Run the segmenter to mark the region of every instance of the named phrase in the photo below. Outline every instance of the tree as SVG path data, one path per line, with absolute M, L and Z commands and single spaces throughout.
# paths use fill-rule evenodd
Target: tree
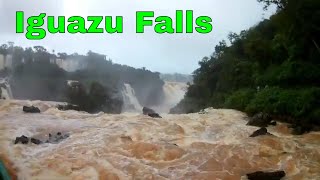
M 35 46 L 33 47 L 36 51 L 36 53 L 46 53 L 47 51 L 47 49 L 42 46 Z
M 284 9 L 287 5 L 289 0 L 258 0 L 258 2 L 261 2 L 265 4 L 264 10 L 265 9 L 266 9 L 271 5 L 273 4 L 276 5 L 279 10 L 280 10 Z
M 34 57 L 34 53 L 33 49 L 29 47 L 30 48 L 26 48 L 24 52 L 24 57 L 25 63 L 29 63 L 33 62 Z
M 16 46 L 14 47 L 13 48 L 13 56 L 12 58 L 13 62 L 13 66 L 15 66 L 22 63 L 22 59 L 24 58 L 24 49 L 22 47 Z
M 275 4 L 278 8 L 278 12 L 268 19 L 264 20 L 255 26 L 247 30 L 243 31 L 238 35 L 232 32 L 228 36 L 231 45 L 227 45 L 224 40 L 216 46 L 212 57 L 208 58 L 206 57 L 198 63 L 200 67 L 194 72 L 194 84 L 189 87 L 184 99 L 172 111 L 178 110 L 180 113 L 195 112 L 207 107 L 224 108 L 234 108 L 250 113 L 265 112 L 277 116 L 287 116 L 282 120 L 291 119 L 290 123 L 305 124 L 310 127 L 320 124 L 317 117 L 320 111 L 319 107 L 320 85 L 320 55 L 319 44 L 320 40 L 319 36 L 320 22 L 320 0 L 257 0 L 264 3 L 266 7 Z
M 3 54 L 5 57 L 8 53 L 8 45 L 6 44 L 2 44 L 0 47 L 0 54 Z
M 236 41 L 240 39 L 240 36 L 235 33 L 232 32 L 228 34 L 228 39 L 232 45 L 235 41 Z
M 34 57 L 35 61 L 47 63 L 51 62 L 50 61 L 50 56 L 51 56 L 47 51 L 47 49 L 42 46 L 34 46 L 35 52 Z
M 58 57 L 61 59 L 66 59 L 68 57 L 67 53 L 58 53 Z

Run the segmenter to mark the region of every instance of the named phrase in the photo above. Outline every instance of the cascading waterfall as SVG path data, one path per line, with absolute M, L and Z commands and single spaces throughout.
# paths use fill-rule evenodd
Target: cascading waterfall
M 170 109 L 172 108 L 180 102 L 183 98 L 187 90 L 187 86 L 189 86 L 185 83 L 179 82 L 171 82 L 165 81 L 165 83 L 163 87 L 164 96 L 164 100 L 163 101 L 160 105 L 153 107 L 156 110 L 161 113 L 169 113 Z
M 169 113 L 170 109 L 174 107 L 183 98 L 187 90 L 187 85 L 186 83 L 174 82 L 165 82 L 164 86 L 163 87 L 164 97 L 163 101 L 159 105 L 151 107 L 155 110 L 160 113 Z M 122 93 L 124 103 L 122 112 L 141 112 L 142 108 L 135 94 L 135 93 L 134 89 L 129 85 L 131 84 L 124 84 L 124 87 Z
M 0 78 L 0 86 L 1 90 L 2 94 L 1 92 L 1 96 L 0 98 L 8 99 L 12 99 L 13 97 L 10 85 L 8 82 L 9 81 L 5 78 Z
M 135 92 L 133 88 L 132 88 L 130 84 L 124 84 L 123 91 L 122 90 L 123 103 L 122 112 L 141 112 L 142 108 L 142 107 L 139 102 L 135 94 Z

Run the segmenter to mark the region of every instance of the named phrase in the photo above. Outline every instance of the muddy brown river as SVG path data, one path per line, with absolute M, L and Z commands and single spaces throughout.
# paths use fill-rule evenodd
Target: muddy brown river
M 268 131 L 276 136 L 264 136 L 249 138 L 250 134 L 259 128 L 246 126 L 246 115 L 240 111 L 219 109 L 207 109 L 201 114 L 197 113 L 185 115 L 170 115 L 162 114 L 163 119 L 154 119 L 140 114 L 128 113 L 113 115 L 101 113 L 92 115 L 83 112 L 69 111 L 60 111 L 54 107 L 57 103 L 51 102 L 10 100 L 12 101 L 0 101 L 0 156 L 5 163 L 12 177 L 16 179 L 66 179 L 85 180 L 90 179 L 113 180 L 120 179 L 127 180 L 164 179 L 185 180 L 191 179 L 212 180 L 216 179 L 227 180 L 246 179 L 246 174 L 257 171 L 268 171 L 283 170 L 287 173 L 285 179 L 295 180 L 306 179 L 320 179 L 320 132 L 314 132 L 300 136 L 292 136 L 286 124 L 279 124 L 274 127 L 268 127 Z M 40 139 L 46 139 L 49 133 L 54 134 L 58 132 L 69 133 L 70 137 L 56 144 L 14 144 L 15 137 L 23 135 Z M 22 105 L 33 105 L 41 108 L 42 114 L 27 114 L 22 112 Z

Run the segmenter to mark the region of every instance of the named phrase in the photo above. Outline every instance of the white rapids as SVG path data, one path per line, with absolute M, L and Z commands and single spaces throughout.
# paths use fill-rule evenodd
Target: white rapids
M 13 97 L 10 84 L 9 84 L 7 79 L 5 78 L 0 78 L 0 85 L 1 91 L 1 95 L 0 100 L 1 98 L 8 99 L 12 99 Z
M 253 138 L 247 137 L 254 131 L 259 128 L 246 126 L 246 115 L 238 111 L 219 109 L 206 109 L 202 114 L 174 115 L 162 114 L 163 119 L 153 119 L 147 116 L 129 113 L 114 115 L 101 113 L 97 114 L 90 114 L 74 111 L 60 111 L 54 107 L 57 103 L 51 102 L 9 100 L 11 101 L 0 101 L 0 157 L 5 163 L 13 179 L 99 179 L 103 180 L 132 179 L 176 179 L 180 180 L 191 179 L 245 179 L 245 174 L 257 171 L 263 171 L 284 170 L 287 174 L 286 179 L 320 179 L 320 133 L 312 133 L 300 136 L 294 136 L 289 134 L 285 124 L 279 124 L 275 127 L 268 127 L 269 132 L 276 136 L 264 136 Z M 69 138 L 57 144 L 43 144 L 39 145 L 29 144 L 13 144 L 15 137 L 23 135 L 30 137 L 36 137 L 40 138 L 56 132 L 66 132 L 70 134 Z M 42 114 L 26 114 L 22 112 L 22 105 L 34 105 L 41 109 Z

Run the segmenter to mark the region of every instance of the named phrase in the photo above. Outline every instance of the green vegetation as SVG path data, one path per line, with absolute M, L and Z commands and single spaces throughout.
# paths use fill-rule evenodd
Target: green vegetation
M 255 26 L 238 34 L 234 33 L 230 33 L 228 37 L 229 43 L 222 41 L 215 47 L 215 51 L 211 57 L 205 57 L 199 63 L 200 67 L 194 72 L 194 84 L 190 86 L 185 97 L 176 107 L 171 110 L 172 113 L 180 113 L 195 112 L 207 107 L 224 108 L 231 108 L 241 110 L 251 114 L 259 112 L 264 112 L 276 116 L 283 116 L 296 121 L 310 122 L 320 124 L 320 50 L 320 1 L 316 0 L 258 0 L 266 5 L 265 9 L 274 4 L 279 8 L 276 13 L 268 20 L 264 20 Z
M 92 82 L 90 86 L 90 90 L 88 92 L 84 85 L 80 83 L 76 83 L 76 85 L 69 86 L 67 89 L 67 96 L 68 102 L 69 102 L 78 106 L 80 110 L 85 111 L 92 113 L 95 113 L 101 111 L 108 113 L 121 113 L 122 107 L 122 100 L 120 99 L 112 99 L 110 94 L 106 88 L 104 86 L 97 82 Z

